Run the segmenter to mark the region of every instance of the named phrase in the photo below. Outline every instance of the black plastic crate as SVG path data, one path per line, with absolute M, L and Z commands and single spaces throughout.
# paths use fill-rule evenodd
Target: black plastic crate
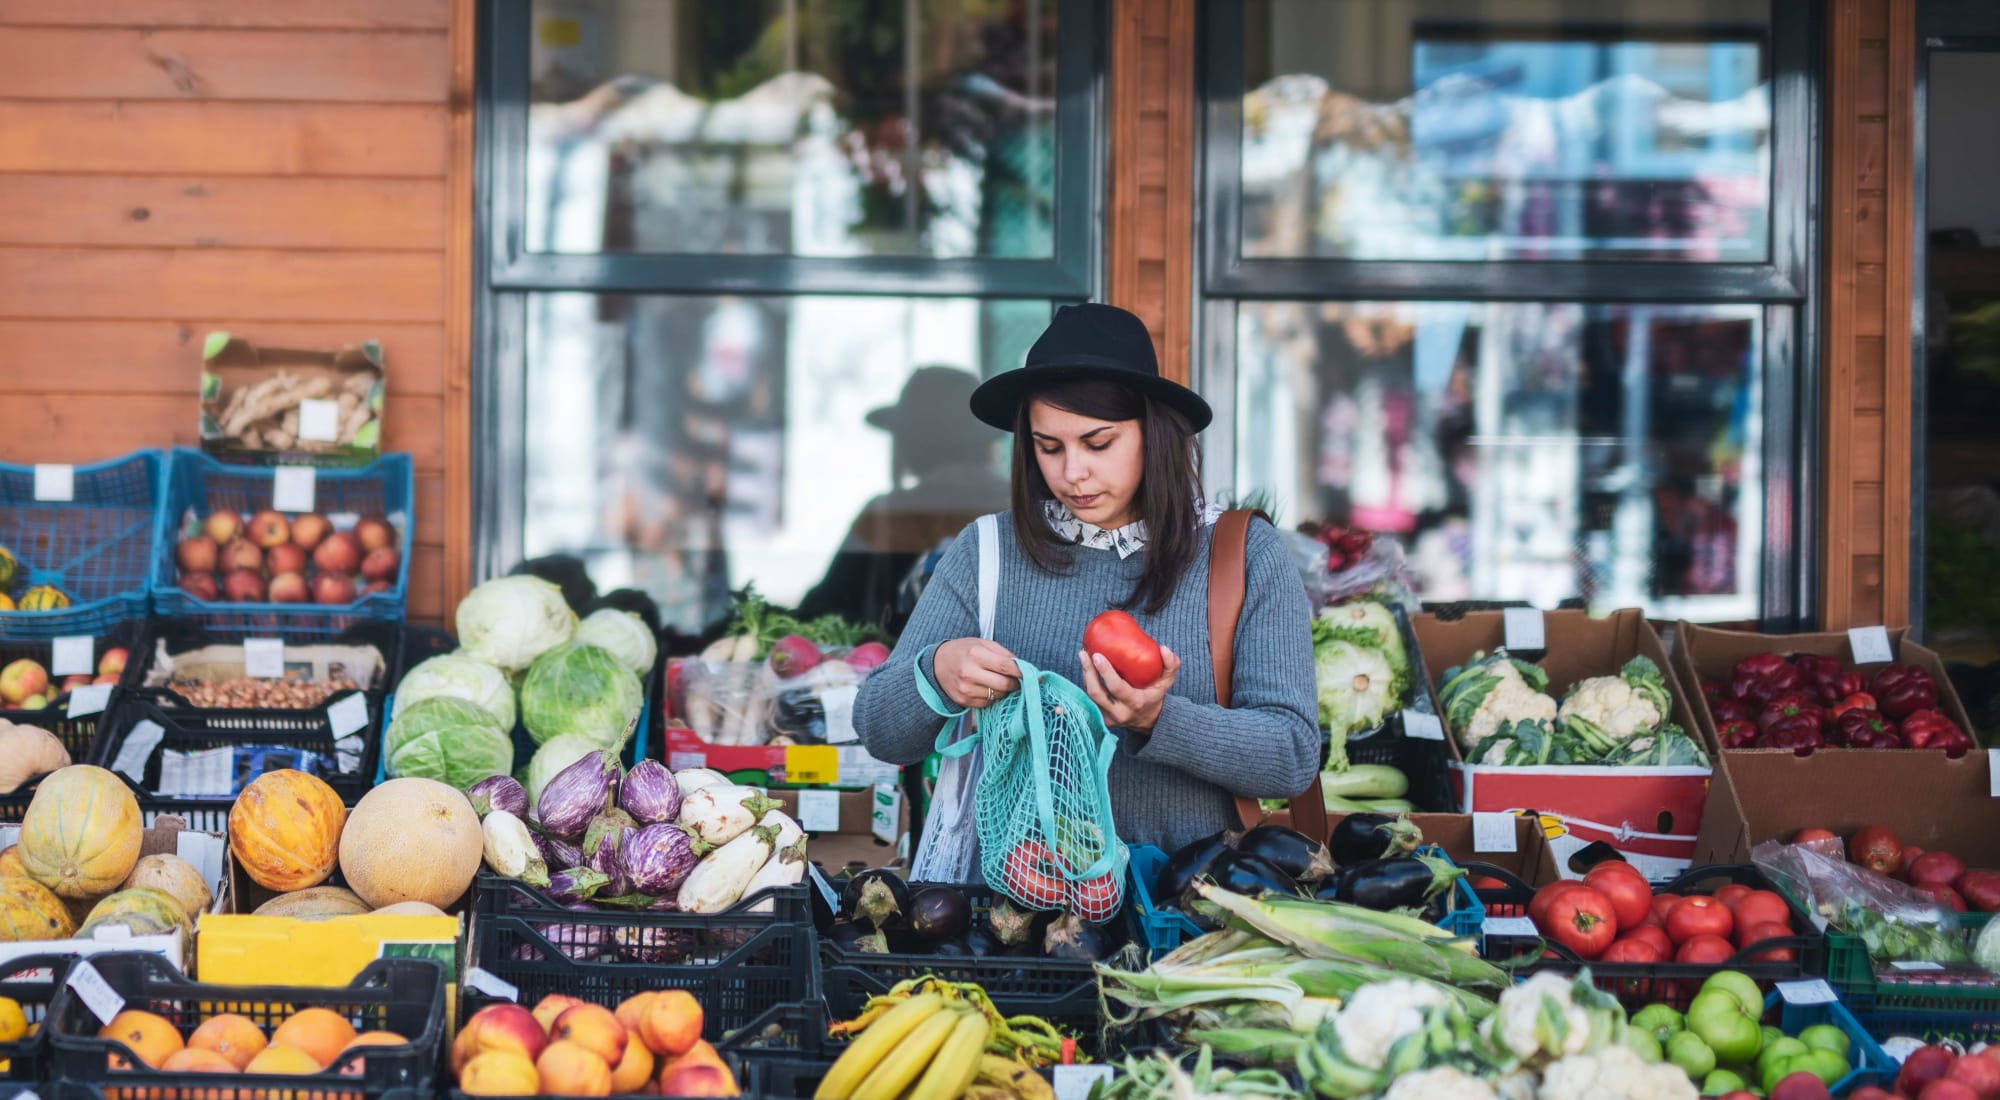
M 174 816 L 182 819 L 187 830 L 226 835 L 228 814 L 232 804 L 231 800 L 172 799 L 155 797 L 142 790 L 128 778 L 120 775 L 139 801 L 144 825 L 149 828 L 161 816 Z M 11 794 L 0 796 L 0 824 L 20 824 L 40 782 L 39 776 Z
M 1823 976 L 1827 968 L 1827 940 L 1793 913 L 1794 935 L 1747 945 L 1719 964 L 1587 962 L 1556 942 L 1538 937 L 1495 935 L 1488 924 L 1483 956 L 1502 965 L 1521 963 L 1514 973 L 1524 976 L 1544 970 L 1568 974 L 1588 967 L 1595 985 L 1615 995 L 1630 1012 L 1659 1001 L 1684 1011 L 1704 981 L 1722 968 L 1741 971 L 1768 993 L 1774 983 Z M 1730 883 L 1776 892 L 1772 884 L 1754 866 L 1745 864 L 1698 867 L 1654 888 L 1654 894 L 1707 895 Z M 1526 917 L 1527 906 L 1536 891 L 1502 868 L 1474 861 L 1466 865 L 1472 877 L 1490 876 L 1505 885 L 1476 890 L 1489 917 Z M 1756 960 L 1752 957 L 1773 950 L 1792 950 L 1794 959 L 1786 961 Z M 1546 950 L 1557 957 L 1538 958 Z
M 102 714 L 88 715 L 72 719 L 67 717 L 69 694 L 65 692 L 46 708 L 32 709 L 0 707 L 0 720 L 46 729 L 60 740 L 75 763 L 87 760 Z M 135 619 L 118 622 L 94 636 L 92 674 L 94 679 L 96 664 L 110 648 L 125 648 L 128 652 L 127 673 L 138 659 L 146 622 Z M 25 658 L 36 662 L 51 673 L 53 662 L 53 639 L 18 639 L 0 639 L 0 668 Z M 63 678 L 50 675 L 51 682 L 59 684 Z M 112 704 L 108 703 L 104 713 L 109 713 Z
M 206 796 L 164 796 L 155 794 L 160 782 L 163 754 L 167 751 L 191 752 L 248 745 L 267 745 L 304 750 L 318 755 L 325 767 L 315 772 L 351 807 L 371 788 L 380 748 L 379 720 L 384 701 L 379 694 L 367 693 L 371 723 L 356 734 L 360 745 L 343 761 L 327 709 L 171 709 L 144 698 L 126 696 L 103 724 L 90 762 L 109 769 L 117 761 L 129 736 L 142 721 L 155 722 L 163 731 L 160 742 L 147 756 L 138 783 L 143 811 L 170 803 L 218 806 L 226 813 L 235 793 Z
M 135 650 L 122 685 L 136 694 L 158 699 L 165 706 L 192 707 L 191 703 L 170 686 L 143 687 L 157 660 L 163 642 L 169 653 L 185 652 L 209 646 L 239 644 L 251 638 L 277 638 L 288 647 L 326 645 L 374 646 L 382 655 L 375 681 L 359 689 L 379 693 L 391 688 L 401 660 L 404 631 L 401 623 L 352 617 L 335 624 L 313 619 L 303 634 L 289 629 L 264 629 L 207 615 L 150 619 L 139 650 Z
M 1443 741 L 1404 736 L 1399 718 L 1390 729 L 1360 741 L 1350 741 L 1346 747 L 1350 765 L 1388 764 L 1401 771 L 1409 779 L 1409 790 L 1405 797 L 1416 807 L 1415 812 L 1457 812 L 1458 805 L 1451 792 L 1448 753 Z
M 795 1040 L 804 1032 L 816 1026 L 819 1036 L 825 1032 L 825 1017 L 815 1004 L 777 1006 L 759 1015 L 745 1031 L 769 1032 L 789 1036 Z M 753 1098 L 765 1095 L 757 1085 L 761 1075 L 753 1059 L 730 1046 L 730 1036 L 713 1045 L 737 1084 L 740 1096 Z M 654 1092 L 663 1059 L 656 1059 L 649 1091 L 642 1094 L 612 1093 L 613 1098 L 626 1096 L 669 1097 L 680 1095 Z M 448 1075 L 437 1094 L 449 1100 L 472 1100 L 470 1095 L 455 1087 Z M 496 1001 L 473 994 L 461 1014 L 461 1021 L 469 1019 L 471 1013 Z M 432 1093 L 398 1095 L 395 1100 L 432 1100 Z M 557 1100 L 550 1094 L 527 1094 L 520 1100 Z M 590 1003 L 598 1003 L 607 1008 L 615 1008 L 617 1003 L 606 1003 L 586 997 Z M 523 1002 L 524 1007 L 532 1007 L 532 1002 Z
M 156 1013 L 173 1023 L 185 1037 L 210 1016 L 231 1012 L 246 1017 L 268 1033 L 289 1014 L 307 1007 L 328 1008 L 349 1021 L 357 1031 L 388 1030 L 411 1039 L 407 1045 L 362 1048 L 337 1060 L 316 1076 L 244 1075 L 219 1078 L 215 1074 L 162 1072 L 142 1066 L 121 1041 L 97 1038 L 101 1022 L 71 985 L 59 992 L 47 1017 L 52 1074 L 66 1081 L 119 1089 L 121 1094 L 153 1100 L 247 1100 L 258 1096 L 283 1095 L 298 1100 L 330 1100 L 334 1097 L 378 1097 L 396 1087 L 429 1088 L 436 1077 L 445 1029 L 445 971 L 435 960 L 383 959 L 372 962 L 346 987 L 237 986 L 201 983 L 185 977 L 161 956 L 136 951 L 93 955 L 88 961 L 129 1009 Z M 112 1070 L 112 1057 L 119 1056 L 136 1068 Z
M 558 992 L 611 1006 L 637 993 L 673 988 L 688 990 L 705 1008 L 704 1036 L 712 1042 L 752 1021 L 772 1005 L 817 999 L 819 991 L 808 884 L 774 888 L 718 914 L 608 909 L 568 910 L 524 882 L 481 871 L 474 882 L 471 963 L 516 986 L 522 1003 L 532 1005 L 546 994 Z
M 20 1005 L 29 1024 L 38 1025 L 36 1033 L 14 1042 L 0 1042 L 0 1082 L 28 1083 L 47 1079 L 48 1047 L 44 1021 L 74 957 L 61 955 L 35 955 L 0 963 L 0 996 L 12 999 Z

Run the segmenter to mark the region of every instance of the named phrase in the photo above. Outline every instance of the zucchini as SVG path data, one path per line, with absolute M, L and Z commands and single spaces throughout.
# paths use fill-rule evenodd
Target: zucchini
M 1408 794 L 1409 780 L 1398 768 L 1387 765 L 1355 765 L 1342 772 L 1324 772 L 1321 777 L 1322 786 L 1327 796 L 1358 800 L 1375 799 L 1399 799 Z
M 1415 812 L 1415 805 L 1406 799 L 1392 798 L 1365 800 L 1356 800 L 1329 794 L 1325 799 L 1327 811 L 1331 813 L 1360 813 L 1399 814 Z

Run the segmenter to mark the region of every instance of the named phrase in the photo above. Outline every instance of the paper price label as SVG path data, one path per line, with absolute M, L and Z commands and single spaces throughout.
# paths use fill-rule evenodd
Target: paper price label
M 900 835 L 901 826 L 902 793 L 896 782 L 878 783 L 873 789 L 871 831 L 876 838 L 888 844 L 896 844 L 903 839 Z
M 1897 960 L 1890 963 L 1893 969 L 1903 972 L 1940 972 L 1946 969 L 1942 964 L 1933 961 L 1915 960 Z
M 840 807 L 838 792 L 827 790 L 799 790 L 798 795 L 798 823 L 809 834 L 837 833 L 839 829 Z
M 34 469 L 34 500 L 48 502 L 68 502 L 74 500 L 74 467 L 66 464 L 37 464 Z
M 1100 1081 L 1109 1083 L 1113 1076 L 1113 1067 L 1106 1065 L 1059 1065 L 1054 1067 L 1053 1079 L 1054 1091 L 1057 1100 L 1087 1100 L 1094 1085 Z
M 510 1002 L 518 1002 L 520 992 L 516 986 L 479 967 L 471 967 L 465 975 L 465 985 L 488 996 Z
M 1488 937 L 1524 938 L 1536 938 L 1539 934 L 1531 918 L 1523 917 L 1487 917 L 1483 923 L 1483 930 Z
M 1503 610 L 1504 632 L 1504 645 L 1511 651 L 1539 651 L 1545 649 L 1545 641 L 1543 615 L 1540 610 L 1532 608 L 1509 608 Z
M 1886 663 L 1895 659 L 1885 626 L 1876 625 L 1849 629 L 1850 644 L 1855 662 L 1860 665 Z
M 1989 795 L 1996 798 L 2000 798 L 2000 749 L 1988 748 L 1989 764 Z
M 128 732 L 123 743 L 111 764 L 112 769 L 128 777 L 136 783 L 144 783 L 145 767 L 153 752 L 163 742 L 164 728 L 150 719 L 142 719 Z
M 246 639 L 243 643 L 245 676 L 255 679 L 281 679 L 284 674 L 284 645 L 281 639 Z
M 303 400 L 298 407 L 299 414 L 298 437 L 301 441 L 337 442 L 339 431 L 339 407 L 336 402 L 324 400 Z
M 67 985 L 103 1023 L 107 1024 L 125 1008 L 125 1001 L 106 981 L 89 961 L 80 961 L 70 971 L 67 977 Z
M 311 467 L 294 467 L 280 466 L 273 469 L 273 508 L 281 512 L 292 513 L 308 513 L 315 510 L 316 492 L 316 470 Z
M 1474 812 L 1473 816 L 1473 848 L 1476 853 L 1512 853 L 1518 851 L 1517 820 L 1512 814 L 1501 812 Z
M 72 719 L 102 713 L 106 708 L 113 686 L 108 684 L 97 685 L 93 684 L 76 688 L 71 692 L 67 713 L 67 717 Z
M 1437 716 L 1412 709 L 1407 709 L 1402 712 L 1403 727 L 1407 738 L 1444 741 L 1443 725 Z
M 1783 981 L 1775 983 L 1777 991 L 1786 1003 L 1797 1005 L 1809 1005 L 1833 1003 L 1837 1001 L 1837 994 L 1826 981 L 1818 979 L 1799 981 Z
M 70 636 L 53 639 L 49 675 L 59 677 L 80 674 L 92 674 L 95 667 L 94 638 L 90 636 Z
M 364 693 L 356 692 L 345 697 L 328 706 L 327 715 L 335 739 L 346 737 L 366 727 L 369 721 L 367 700 Z
M 794 784 L 831 784 L 838 781 L 840 776 L 840 763 L 839 750 L 829 745 L 802 745 L 785 747 L 785 781 Z
M 851 685 L 825 689 L 820 696 L 825 717 L 826 743 L 832 745 L 851 743 L 859 740 L 853 721 L 853 711 L 859 688 Z

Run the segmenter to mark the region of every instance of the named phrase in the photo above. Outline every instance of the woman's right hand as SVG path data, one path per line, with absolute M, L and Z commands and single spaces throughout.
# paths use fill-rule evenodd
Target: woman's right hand
M 983 709 L 1019 687 L 1019 670 L 1011 653 L 997 643 L 979 638 L 959 638 L 940 644 L 933 654 L 933 675 L 938 685 L 953 702 L 964 708 Z

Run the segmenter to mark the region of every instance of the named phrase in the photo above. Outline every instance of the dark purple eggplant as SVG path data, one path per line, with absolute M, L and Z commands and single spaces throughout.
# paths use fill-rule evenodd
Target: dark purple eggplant
M 619 856 L 624 873 L 636 892 L 657 897 L 672 897 L 699 861 L 687 833 L 674 824 L 648 824 L 626 835 Z
M 971 957 L 970 948 L 961 940 L 953 939 L 935 943 L 932 947 L 932 953 L 941 957 L 947 957 L 962 958 Z
M 1055 959 L 1095 962 L 1106 957 L 1119 946 L 1118 938 L 1113 934 L 1111 924 L 1093 924 L 1073 914 L 1065 914 L 1048 925 L 1042 938 L 1043 955 Z
M 927 886 L 913 893 L 906 915 L 909 927 L 918 936 L 934 944 L 957 939 L 967 931 L 971 922 L 971 905 L 961 890 L 948 886 Z
M 1313 884 L 1323 880 L 1333 873 L 1335 864 L 1327 847 L 1299 831 L 1283 826 L 1265 824 L 1252 829 L 1239 838 L 1233 848 L 1239 853 L 1262 858 L 1301 884 Z
M 536 815 L 544 830 L 554 836 L 572 840 L 581 838 L 593 819 L 600 813 L 613 806 L 616 800 L 620 768 L 616 752 L 600 751 L 586 754 L 551 778 L 536 802 Z
M 1232 851 L 1223 853 L 1210 863 L 1208 874 L 1220 887 L 1233 893 L 1254 897 L 1270 892 L 1298 895 L 1302 892 L 1297 882 L 1284 872 L 1260 857 Z
M 1206 872 L 1209 864 L 1218 854 L 1230 849 L 1241 834 L 1233 830 L 1225 830 L 1186 845 L 1170 856 L 1154 883 L 1154 899 L 1164 904 L 1171 899 L 1177 899 L 1186 893 L 1196 877 Z
M 1018 908 L 1008 899 L 1000 897 L 993 902 L 988 911 L 988 921 L 993 937 L 1006 948 L 1032 942 L 1037 914 Z
M 608 876 L 611 881 L 601 892 L 609 896 L 617 896 L 632 893 L 632 888 L 621 859 L 621 850 L 626 838 L 637 829 L 636 823 L 625 812 L 615 809 L 607 809 L 595 817 L 587 828 L 582 846 L 586 866 Z
M 682 793 L 671 772 L 660 761 L 648 759 L 635 764 L 623 777 L 618 794 L 618 806 L 643 826 L 676 821 L 682 799 Z
M 1413 852 L 1423 841 L 1422 833 L 1406 815 L 1397 816 L 1369 813 L 1349 813 L 1332 830 L 1328 846 L 1335 863 L 1342 866 L 1383 858 L 1396 858 Z
M 1419 909 L 1446 890 L 1466 871 L 1434 856 L 1402 857 L 1371 861 L 1355 866 L 1350 874 L 1341 875 L 1339 900 L 1375 910 Z
M 908 887 L 898 873 L 885 869 L 872 869 L 851 877 L 841 895 L 841 915 L 858 920 L 864 920 L 879 929 L 899 921 L 908 910 L 910 898 Z
M 967 931 L 963 941 L 972 957 L 986 957 L 1000 954 L 1006 946 L 999 941 L 986 925 L 975 925 Z
M 862 921 L 838 921 L 829 929 L 828 936 L 829 941 L 839 947 L 852 952 L 872 954 L 888 954 L 887 943 L 883 933 Z
M 509 776 L 497 775 L 482 779 L 466 790 L 466 796 L 481 819 L 494 810 L 502 810 L 524 820 L 528 813 L 528 803 L 527 792 L 521 783 Z

